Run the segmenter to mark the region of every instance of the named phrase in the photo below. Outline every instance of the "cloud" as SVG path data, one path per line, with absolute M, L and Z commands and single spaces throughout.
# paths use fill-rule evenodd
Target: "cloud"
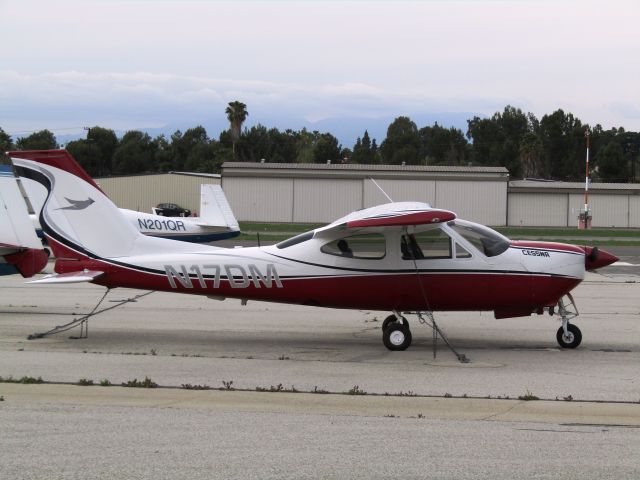
M 567 93 L 559 104 L 556 96 L 542 96 L 542 100 L 536 99 L 541 92 L 535 88 L 527 94 L 479 95 L 472 93 L 455 93 L 450 89 L 422 88 L 393 88 L 362 82 L 322 83 L 249 80 L 147 72 L 94 72 L 68 71 L 41 73 L 25 73 L 5 69 L 0 72 L 0 103 L 3 107 L 0 119 L 0 127 L 12 134 L 46 128 L 55 131 L 78 130 L 87 125 L 99 125 L 117 130 L 158 128 L 167 125 L 181 125 L 214 124 L 223 128 L 226 121 L 224 110 L 229 101 L 239 100 L 247 104 L 249 113 L 247 125 L 258 124 L 298 129 L 307 124 L 321 121 L 331 129 L 327 120 L 388 118 L 403 115 L 422 117 L 442 113 L 467 112 L 490 115 L 510 104 L 541 116 L 561 107 L 590 124 L 601 123 L 604 127 L 623 126 L 628 130 L 640 129 L 639 104 L 633 99 L 619 100 L 614 91 L 604 94 L 594 103 L 584 103 L 585 86 L 575 86 L 571 94 Z
M 201 119 L 216 115 L 222 115 L 228 101 L 239 100 L 247 104 L 252 120 L 268 125 L 270 117 L 288 115 L 315 121 L 332 117 L 372 117 L 446 108 L 446 102 L 423 92 L 396 92 L 361 83 L 327 84 L 316 85 L 259 81 L 245 81 L 142 72 L 134 73 L 90 73 L 74 71 L 36 74 L 23 74 L 13 71 L 0 71 L 0 98 L 5 118 L 0 119 L 0 125 L 6 130 L 13 130 L 12 119 L 31 120 L 38 126 L 42 119 L 56 122 L 48 127 L 54 129 L 79 124 L 103 124 L 116 121 L 112 128 L 150 127 L 190 118 Z

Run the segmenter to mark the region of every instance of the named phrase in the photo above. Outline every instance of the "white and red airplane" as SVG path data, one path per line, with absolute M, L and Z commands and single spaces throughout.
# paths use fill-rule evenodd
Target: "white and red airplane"
M 43 249 L 40 241 L 31 225 L 26 204 L 18 186 L 10 165 L 0 165 L 0 275 L 11 274 L 18 272 L 25 277 L 30 277 L 39 272 L 45 267 L 48 261 L 48 256 Z
M 218 299 L 233 298 L 341 308 L 392 311 L 383 324 L 383 342 L 391 350 L 404 350 L 411 344 L 411 333 L 403 312 L 492 310 L 497 318 L 516 317 L 557 310 L 563 320 L 556 337 L 561 347 L 576 348 L 581 342 L 581 331 L 568 320 L 573 317 L 568 311 L 563 300 L 585 278 L 585 272 L 609 265 L 618 258 L 597 248 L 545 242 L 512 241 L 487 227 L 459 219 L 452 212 L 431 208 L 428 204 L 409 202 L 391 203 L 354 212 L 324 227 L 316 229 L 271 246 L 229 249 L 149 237 L 140 234 L 66 151 L 21 151 L 8 153 L 19 175 L 37 181 L 47 189 L 48 195 L 39 220 L 57 259 L 55 267 L 56 275 L 44 277 L 39 283 L 88 281 L 108 287 L 123 287 L 204 295 Z

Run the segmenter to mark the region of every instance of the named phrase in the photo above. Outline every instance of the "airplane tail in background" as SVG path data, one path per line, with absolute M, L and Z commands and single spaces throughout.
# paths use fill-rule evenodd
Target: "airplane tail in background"
M 201 227 L 212 226 L 226 227 L 233 231 L 239 230 L 239 224 L 233 213 L 228 201 L 222 189 L 219 185 L 207 184 L 201 184 L 200 216 L 197 222 Z
M 10 166 L 0 165 L 0 254 L 3 258 L 5 263 L 12 265 L 25 277 L 30 277 L 42 270 L 47 265 L 48 257 L 36 235 L 35 231 L 29 218 L 27 207 Z

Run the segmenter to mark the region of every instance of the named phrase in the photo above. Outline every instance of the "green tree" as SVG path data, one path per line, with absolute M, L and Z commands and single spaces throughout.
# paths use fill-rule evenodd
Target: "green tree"
M 5 153 L 3 152 L 14 150 L 15 146 L 10 135 L 8 135 L 1 127 L 0 130 L 0 153 Z
M 520 145 L 519 158 L 522 176 L 525 178 L 539 178 L 541 175 L 541 166 L 543 151 L 542 143 L 538 136 L 532 132 L 528 132 L 521 140 Z
M 171 149 L 171 145 L 164 135 L 160 135 L 153 139 L 154 148 L 155 152 L 154 157 L 154 163 L 158 172 L 167 172 L 172 170 L 173 166 L 173 153 Z
M 58 144 L 54 135 L 51 131 L 44 129 L 46 130 L 37 131 L 26 137 L 22 137 L 15 142 L 17 150 L 37 150 L 56 149 L 58 148 Z
M 111 173 L 112 167 L 111 163 L 115 151 L 118 146 L 118 138 L 113 130 L 104 128 L 97 126 L 95 126 L 88 129 L 87 134 L 87 142 L 95 146 L 97 151 L 97 156 L 96 160 L 97 168 L 97 175 L 106 175 Z
M 426 164 L 445 165 L 462 165 L 466 163 L 469 155 L 469 147 L 462 131 L 453 127 L 448 129 L 440 126 L 436 123 L 432 126 L 423 127 L 419 130 L 420 142 L 420 146 L 419 157 L 426 160 Z
M 467 137 L 473 140 L 473 160 L 481 165 L 502 166 L 506 167 L 514 178 L 521 175 L 522 167 L 520 163 L 520 145 L 526 134 L 533 131 L 535 116 L 524 114 L 520 109 L 507 105 L 503 112 L 497 112 L 489 119 L 482 119 L 477 116 L 468 121 Z
M 296 140 L 296 154 L 295 161 L 298 163 L 314 163 L 314 147 L 319 131 L 310 132 L 304 127 L 298 134 Z
M 197 147 L 202 152 L 202 145 L 207 145 L 209 141 L 205 127 L 199 126 L 185 130 L 184 134 L 179 130 L 172 134 L 171 139 L 171 144 L 170 148 L 172 161 L 172 169 L 179 171 L 189 169 L 187 165 L 192 150 Z
M 376 156 L 373 147 L 375 144 L 375 138 L 372 143 L 367 129 L 365 131 L 361 139 L 358 137 L 354 146 L 351 160 L 352 163 L 367 164 L 371 164 L 376 163 Z
M 65 148 L 87 172 L 90 176 L 95 177 L 100 176 L 103 169 L 100 169 L 99 160 L 100 153 L 96 144 L 91 143 L 84 139 L 78 139 L 67 143 Z M 109 158 L 109 165 L 111 165 L 112 158 Z
M 232 139 L 232 147 L 233 157 L 235 160 L 235 149 L 236 143 L 240 137 L 242 125 L 248 116 L 248 112 L 244 103 L 238 101 L 234 101 L 229 103 L 225 111 L 225 112 L 230 123 L 230 131 Z
M 606 182 L 626 182 L 628 177 L 627 162 L 622 147 L 616 142 L 610 142 L 599 152 L 598 159 L 598 173 L 601 179 Z
M 313 149 L 313 163 L 326 163 L 329 159 L 333 162 L 341 160 L 341 146 L 338 142 L 337 138 L 329 133 L 322 133 L 317 136 Z
M 543 174 L 550 178 L 569 181 L 584 179 L 584 168 L 586 145 L 584 134 L 585 129 L 580 120 L 569 113 L 565 113 L 561 108 L 549 115 L 545 115 L 541 118 L 537 134 L 542 143 L 543 151 Z
M 150 172 L 153 171 L 155 154 L 157 146 L 148 134 L 140 131 L 128 131 L 122 138 L 113 156 L 113 173 L 118 174 L 126 174 Z
M 416 124 L 408 117 L 401 116 L 395 119 L 389 126 L 387 130 L 387 135 L 380 147 L 382 157 L 385 163 L 390 164 L 421 164 L 423 160 L 419 158 L 420 142 L 420 138 Z
M 86 139 L 75 140 L 68 143 L 65 147 L 84 169 L 92 176 L 102 176 L 109 175 L 112 170 L 111 162 L 115 151 L 118 145 L 118 140 L 115 131 L 95 126 L 88 129 Z

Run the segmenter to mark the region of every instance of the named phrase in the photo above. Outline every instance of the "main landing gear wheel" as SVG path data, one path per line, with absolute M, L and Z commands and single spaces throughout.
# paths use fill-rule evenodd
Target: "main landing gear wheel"
M 576 325 L 572 324 L 567 324 L 567 331 L 566 335 L 563 327 L 559 328 L 556 336 L 558 344 L 563 348 L 569 348 L 573 349 L 579 346 L 582 339 L 582 335 L 580 329 Z
M 387 328 L 383 329 L 383 343 L 389 350 L 396 351 L 402 351 L 407 349 L 411 345 L 412 337 L 408 324 L 395 322 L 389 322 Z
M 386 330 L 389 325 L 393 323 L 398 322 L 398 318 L 397 316 L 392 314 L 385 318 L 385 319 L 382 324 L 382 331 Z M 399 317 L 401 318 L 400 322 L 408 327 L 409 325 L 408 320 L 404 317 Z

